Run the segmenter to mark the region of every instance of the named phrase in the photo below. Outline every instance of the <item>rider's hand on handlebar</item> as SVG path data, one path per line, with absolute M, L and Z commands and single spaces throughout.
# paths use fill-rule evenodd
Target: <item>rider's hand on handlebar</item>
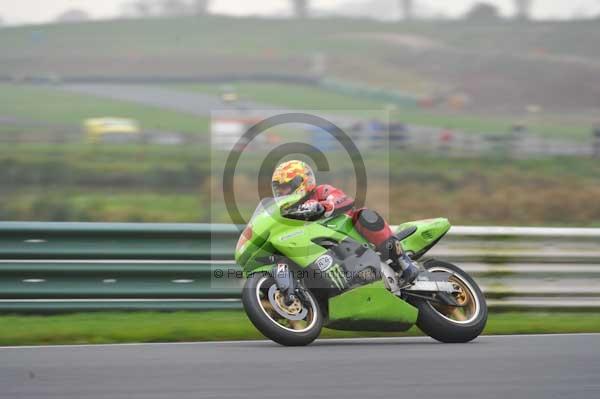
M 323 207 L 318 201 L 312 200 L 308 200 L 299 206 L 299 210 L 303 212 L 310 213 L 319 213 L 320 211 Z
M 307 220 L 315 220 L 321 217 L 325 211 L 324 206 L 317 201 L 313 200 L 309 200 L 299 205 L 295 209 L 287 212 L 286 216 L 296 219 Z

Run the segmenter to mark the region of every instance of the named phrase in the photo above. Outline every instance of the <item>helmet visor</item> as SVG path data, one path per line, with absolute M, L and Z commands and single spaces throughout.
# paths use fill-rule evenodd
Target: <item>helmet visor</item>
M 273 194 L 275 198 L 291 194 L 295 192 L 301 185 L 303 180 L 301 176 L 297 176 L 289 182 L 284 183 L 280 183 L 276 181 L 272 181 L 272 188 Z

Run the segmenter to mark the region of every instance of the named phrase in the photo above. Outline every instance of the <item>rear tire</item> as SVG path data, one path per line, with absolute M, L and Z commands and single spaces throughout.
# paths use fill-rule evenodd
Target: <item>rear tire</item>
M 441 342 L 448 343 L 463 343 L 471 341 L 480 335 L 486 325 L 488 312 L 484 295 L 474 280 L 465 272 L 457 266 L 446 262 L 432 259 L 424 263 L 425 268 L 432 272 L 443 272 L 453 274 L 453 279 L 470 292 L 472 303 L 468 309 L 474 309 L 472 314 L 465 315 L 465 311 L 455 307 L 434 305 L 428 301 L 414 298 L 409 299 L 410 303 L 419 308 L 419 312 L 416 324 L 424 333 Z M 453 316 L 458 309 L 457 317 Z
M 314 341 L 319 335 L 323 325 L 323 313 L 316 298 L 310 291 L 306 290 L 304 292 L 308 299 L 308 305 L 302 304 L 302 307 L 307 309 L 306 320 L 294 321 L 290 322 L 275 312 L 268 298 L 264 298 L 265 293 L 275 284 L 274 279 L 267 274 L 257 273 L 248 277 L 242 292 L 242 301 L 246 314 L 254 326 L 266 337 L 284 346 L 302 346 L 307 345 Z M 277 319 L 291 325 L 283 325 Z

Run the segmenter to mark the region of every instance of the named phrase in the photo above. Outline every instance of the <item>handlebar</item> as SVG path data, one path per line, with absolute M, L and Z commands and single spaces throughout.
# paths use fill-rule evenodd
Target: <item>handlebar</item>
M 317 203 L 315 210 L 309 209 L 302 209 L 298 206 L 292 207 L 281 212 L 282 216 L 293 219 L 302 220 L 315 220 L 321 217 L 325 213 L 325 208 L 321 204 Z

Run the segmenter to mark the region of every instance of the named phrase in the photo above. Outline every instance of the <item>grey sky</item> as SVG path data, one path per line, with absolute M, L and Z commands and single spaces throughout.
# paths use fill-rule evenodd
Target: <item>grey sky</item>
M 87 11 L 95 18 L 109 18 L 118 15 L 125 0 L 0 0 L 0 15 L 6 23 L 13 24 L 37 22 L 42 22 L 53 19 L 59 13 L 69 8 L 81 8 Z M 534 0 L 533 14 L 537 18 L 569 18 L 575 15 L 600 15 L 600 0 Z M 284 13 L 289 10 L 289 0 L 212 0 L 211 11 L 219 13 L 240 15 L 253 14 L 261 14 Z M 479 0 L 416 0 L 424 11 L 431 13 L 442 13 L 449 16 L 459 15 Z M 362 0 L 311 0 L 314 5 L 324 10 L 330 9 L 344 3 L 356 3 Z M 508 15 L 513 11 L 512 0 L 484 0 L 499 6 L 504 14 Z M 398 0 L 389 0 L 390 6 L 395 7 Z

